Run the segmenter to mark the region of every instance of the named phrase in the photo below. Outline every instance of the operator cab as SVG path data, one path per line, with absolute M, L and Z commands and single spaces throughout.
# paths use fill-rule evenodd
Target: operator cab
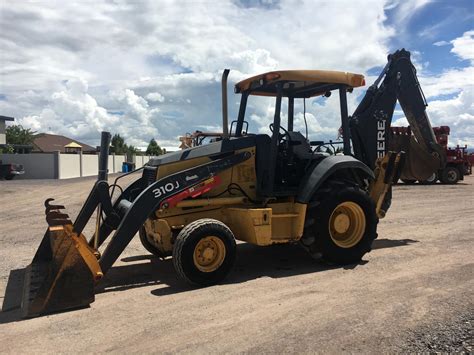
M 344 154 L 351 154 L 348 114 L 346 92 L 352 92 L 352 88 L 365 85 L 364 75 L 335 71 L 307 70 L 287 70 L 270 72 L 251 77 L 236 84 L 234 92 L 241 94 L 241 101 L 237 120 L 231 123 L 230 136 L 241 137 L 246 134 L 248 124 L 245 120 L 245 114 L 249 95 L 275 97 L 275 109 L 273 123 L 270 124 L 271 137 L 264 134 L 256 134 L 256 148 L 258 193 L 263 196 L 278 196 L 293 195 L 298 188 L 301 178 L 307 171 L 313 160 L 320 156 L 312 146 L 321 146 L 324 142 L 310 142 L 300 131 L 294 131 L 294 115 L 295 99 L 305 99 L 321 95 L 329 97 L 334 90 L 338 90 L 340 99 L 341 125 L 343 133 L 343 148 Z M 286 128 L 281 125 L 281 109 L 283 97 L 288 100 L 288 122 Z

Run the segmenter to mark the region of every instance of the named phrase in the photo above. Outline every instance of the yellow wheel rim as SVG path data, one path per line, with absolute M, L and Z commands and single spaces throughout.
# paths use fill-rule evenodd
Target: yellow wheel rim
M 331 238 L 336 245 L 342 248 L 350 248 L 356 245 L 362 238 L 365 232 L 366 222 L 365 214 L 360 206 L 353 202 L 347 201 L 338 205 L 331 214 L 329 221 L 329 230 Z
M 200 240 L 196 246 L 194 250 L 193 258 L 195 266 L 202 272 L 212 272 L 218 269 L 222 264 L 225 258 L 226 253 L 226 249 L 224 244 L 222 240 L 215 236 L 209 236 Z

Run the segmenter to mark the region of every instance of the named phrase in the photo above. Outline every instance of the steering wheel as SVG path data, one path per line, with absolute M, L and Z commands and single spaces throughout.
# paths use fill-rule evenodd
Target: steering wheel
M 289 142 L 291 139 L 289 132 L 284 128 L 280 125 L 280 130 L 281 130 L 285 133 L 281 134 L 282 133 L 278 132 L 279 136 L 279 144 L 280 144 L 285 141 L 285 140 Z M 270 129 L 273 134 L 274 125 L 272 122 L 269 126 Z M 287 137 L 287 139 L 284 138 Z

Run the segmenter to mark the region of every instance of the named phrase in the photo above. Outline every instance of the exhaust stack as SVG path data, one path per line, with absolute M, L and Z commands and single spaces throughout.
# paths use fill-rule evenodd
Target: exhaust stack
M 226 69 L 223 71 L 221 83 L 222 87 L 222 108 L 223 138 L 229 138 L 228 112 L 227 88 L 227 81 L 230 70 L 231 69 Z

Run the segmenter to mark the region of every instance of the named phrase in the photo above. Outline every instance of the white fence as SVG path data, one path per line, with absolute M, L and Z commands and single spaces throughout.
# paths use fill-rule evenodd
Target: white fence
M 57 152 L 53 153 L 12 154 L 0 154 L 0 160 L 4 163 L 11 163 L 22 164 L 25 171 L 25 175 L 18 175 L 15 179 L 64 179 L 80 177 L 93 176 L 98 174 L 98 155 L 78 154 L 62 154 Z M 108 164 L 109 173 L 116 173 L 122 171 L 122 165 L 126 160 L 126 155 L 109 155 Z M 149 161 L 150 156 L 132 156 L 137 169 L 141 167 Z

